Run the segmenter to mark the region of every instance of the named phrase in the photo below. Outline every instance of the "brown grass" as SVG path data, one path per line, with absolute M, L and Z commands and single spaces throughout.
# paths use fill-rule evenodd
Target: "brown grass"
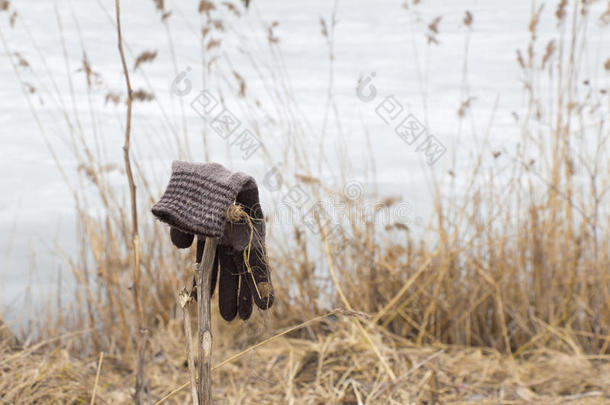
M 214 399 L 216 403 L 237 404 L 271 404 L 288 403 L 330 404 L 487 403 L 527 404 L 531 403 L 598 404 L 607 401 L 610 388 L 610 364 L 600 356 L 570 355 L 548 349 L 540 349 L 516 359 L 491 349 L 436 346 L 418 347 L 410 341 L 392 335 L 380 327 L 372 327 L 369 334 L 398 375 L 394 382 L 385 379 L 377 357 L 350 320 L 342 316 L 325 319 L 308 328 L 308 336 L 298 337 L 295 333 L 283 336 L 214 371 Z M 1 363 L 0 388 L 5 403 L 81 403 L 90 401 L 100 357 L 81 358 L 70 354 L 70 337 L 64 338 L 62 346 L 54 349 L 13 354 L 3 351 L 2 356 L 11 360 Z M 182 322 L 173 320 L 155 332 L 153 343 L 155 353 L 147 369 L 152 398 L 160 398 L 189 380 L 185 359 Z M 132 401 L 135 357 L 129 355 L 113 356 L 105 354 L 96 391 L 97 404 L 127 403 Z M 221 344 L 214 348 L 215 357 L 223 360 L 237 351 L 230 344 Z M 185 388 L 167 399 L 164 403 L 188 403 L 190 399 L 189 389 Z

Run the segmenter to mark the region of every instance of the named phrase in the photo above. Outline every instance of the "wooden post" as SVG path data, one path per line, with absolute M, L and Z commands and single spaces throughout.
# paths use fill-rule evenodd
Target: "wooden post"
M 199 374 L 198 387 L 199 405 L 212 405 L 211 368 L 212 340 L 210 307 L 211 281 L 212 270 L 217 243 L 217 239 L 206 237 L 205 242 L 205 246 L 202 259 L 197 270 L 197 289 L 198 311 L 199 349 Z

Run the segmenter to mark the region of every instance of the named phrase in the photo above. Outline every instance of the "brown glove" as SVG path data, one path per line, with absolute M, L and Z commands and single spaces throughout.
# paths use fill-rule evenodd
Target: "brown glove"
M 253 243 L 248 254 L 248 247 L 240 251 L 235 249 L 231 246 L 220 244 L 217 248 L 212 269 L 211 286 L 211 294 L 213 295 L 217 281 L 219 285 L 219 309 L 222 317 L 227 321 L 232 321 L 238 313 L 241 320 L 247 320 L 251 316 L 253 300 L 260 309 L 265 310 L 271 307 L 274 300 L 273 292 L 263 244 Z M 177 248 L 189 248 L 194 240 L 194 236 L 172 227 L 170 231 L 171 240 Z M 205 243 L 204 239 L 198 237 L 196 257 L 197 263 L 201 263 Z M 191 295 L 196 301 L 196 287 L 194 283 Z

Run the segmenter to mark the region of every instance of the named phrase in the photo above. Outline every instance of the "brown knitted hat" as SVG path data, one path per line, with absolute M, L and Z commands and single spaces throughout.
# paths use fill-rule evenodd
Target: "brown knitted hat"
M 205 164 L 176 161 L 172 163 L 172 173 L 166 190 L 161 198 L 152 208 L 152 213 L 160 220 L 177 229 L 188 234 L 210 237 L 222 237 L 220 244 L 229 245 L 238 250 L 243 250 L 248 243 L 250 232 L 247 223 L 232 223 L 227 225 L 226 212 L 230 205 L 236 202 L 240 204 L 246 212 L 254 221 L 254 226 L 258 241 L 264 244 L 265 234 L 265 227 L 263 214 L 260 206 L 257 185 L 253 177 L 241 172 L 232 172 L 217 163 L 209 163 Z

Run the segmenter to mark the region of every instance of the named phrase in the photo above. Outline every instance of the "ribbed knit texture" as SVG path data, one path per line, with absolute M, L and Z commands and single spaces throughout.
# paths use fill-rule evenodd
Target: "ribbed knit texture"
M 221 165 L 216 163 L 209 163 L 205 164 L 176 161 L 172 165 L 172 173 L 166 190 L 161 198 L 152 208 L 152 213 L 160 220 L 186 233 L 203 236 L 218 238 L 225 235 L 224 239 L 234 238 L 239 240 L 224 241 L 236 248 L 243 248 L 247 242 L 250 232 L 245 232 L 247 224 L 230 224 L 230 229 L 225 230 L 227 208 L 236 201 L 244 206 L 249 215 L 255 219 L 255 228 L 260 239 L 264 242 L 264 218 L 259 204 L 257 184 L 253 177 L 241 172 L 232 172 Z M 240 228 L 236 233 L 235 227 Z

